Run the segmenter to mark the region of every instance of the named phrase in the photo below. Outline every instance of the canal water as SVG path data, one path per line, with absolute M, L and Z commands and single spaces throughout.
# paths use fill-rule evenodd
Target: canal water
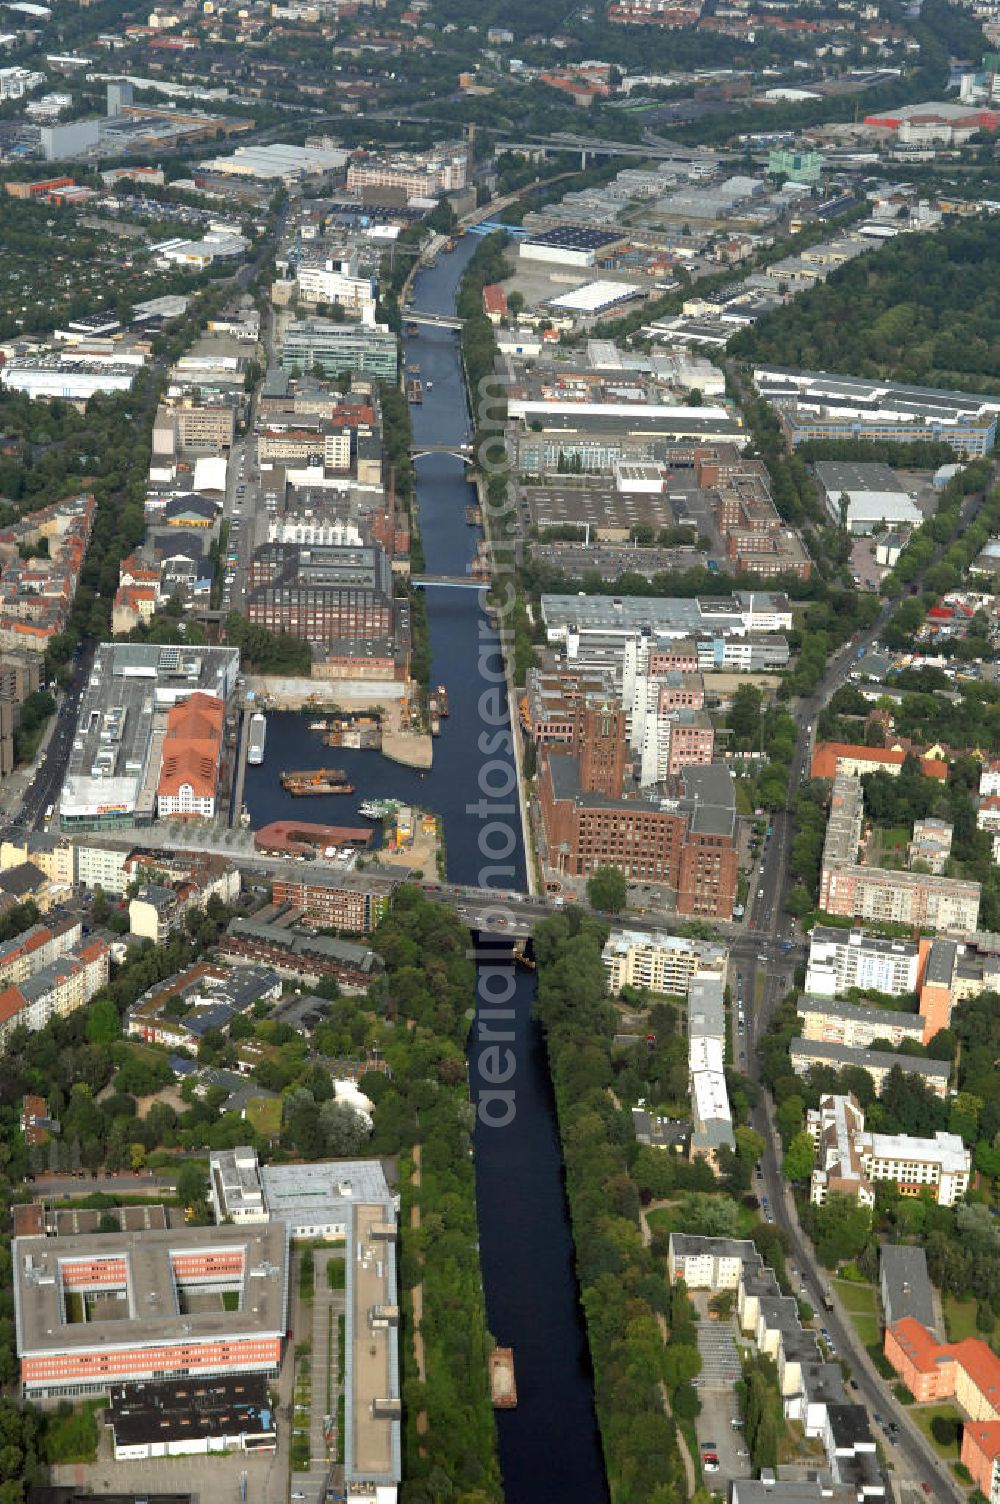
M 531 974 L 519 973 L 514 1003 L 514 1117 L 505 1128 L 476 1127 L 475 1150 L 480 1247 L 489 1328 L 498 1342 L 514 1349 L 518 1403 L 516 1410 L 497 1413 L 500 1455 L 507 1504 L 605 1504 L 608 1495 L 593 1402 L 593 1381 L 578 1290 L 550 1078 L 541 1030 L 531 1014 L 535 983 Z M 431 587 L 426 591 L 432 650 L 431 682 L 447 686 L 450 712 L 434 745 L 433 769 L 423 773 L 396 765 L 377 752 L 324 748 L 319 734 L 307 732 L 305 715 L 269 715 L 265 764 L 247 770 L 245 798 L 253 826 L 293 814 L 326 823 L 354 824 L 359 801 L 390 796 L 424 805 L 444 819 L 448 878 L 452 883 L 477 885 L 488 860 L 480 851 L 481 820 L 466 813 L 481 798 L 479 734 L 490 731 L 480 714 L 479 650 L 482 639 L 482 597 L 471 591 Z M 465 523 L 465 506 L 476 499 L 461 462 L 444 454 L 418 460 L 417 500 L 427 572 L 447 576 L 466 575 L 480 532 Z M 471 426 L 456 335 L 449 330 L 424 328 L 406 343 L 406 362 L 420 366 L 425 400 L 411 411 L 415 442 L 460 443 Z M 416 276 L 414 306 L 424 312 L 451 314 L 463 270 L 479 242 L 466 236 L 452 252 Z M 343 766 L 356 786 L 356 794 L 294 801 L 276 781 L 282 767 Z M 523 841 L 516 811 L 505 819 L 514 841 L 511 856 L 517 889 L 525 888 Z M 473 1026 L 469 1049 L 471 1084 L 477 1101 L 482 1087 L 480 1046 Z

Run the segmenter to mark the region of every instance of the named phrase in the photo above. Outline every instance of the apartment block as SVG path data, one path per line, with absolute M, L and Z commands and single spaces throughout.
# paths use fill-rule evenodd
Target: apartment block
M 992 1504 L 1000 1500 L 1000 1420 L 964 1424 L 962 1432 L 961 1460 L 971 1474 L 973 1483 Z
M 876 1050 L 855 1048 L 832 1042 L 812 1041 L 795 1038 L 789 1044 L 790 1063 L 795 1074 L 803 1076 L 815 1065 L 828 1066 L 838 1071 L 847 1066 L 858 1067 L 866 1071 L 872 1080 L 877 1095 L 881 1095 L 886 1081 L 893 1070 L 898 1070 L 905 1074 L 918 1076 L 926 1087 L 942 1100 L 947 1096 L 950 1083 L 951 1068 L 948 1062 Z
M 272 880 L 272 903 L 291 905 L 320 924 L 354 933 L 370 933 L 388 910 L 398 881 L 391 878 L 360 873 L 339 874 L 322 872 L 305 873 L 293 871 L 276 875 Z
M 829 1193 L 849 1195 L 866 1206 L 874 1206 L 874 1184 L 881 1180 L 894 1182 L 902 1196 L 919 1196 L 929 1190 L 940 1205 L 953 1206 L 968 1190 L 972 1156 L 957 1135 L 940 1131 L 932 1138 L 867 1132 L 861 1107 L 853 1096 L 830 1095 L 821 1099 L 819 1108 L 807 1112 L 806 1127 L 816 1146 L 816 1162 L 812 1176 L 809 1199 L 821 1206 Z
M 732 1150 L 735 1144 L 731 1111 L 724 1072 L 726 1026 L 723 977 L 705 974 L 692 978 L 688 992 L 689 1082 L 692 1107 L 692 1128 L 689 1149 L 690 1159 L 705 1159 L 716 1169 L 718 1164 L 718 1151 L 724 1146 Z
M 796 1011 L 802 1022 L 802 1039 L 837 1043 L 856 1049 L 867 1049 L 877 1040 L 885 1041 L 897 1048 L 905 1039 L 923 1043 L 925 1028 L 924 1019 L 918 1014 L 812 996 L 807 993 L 800 996 Z
M 691 981 L 703 972 L 726 978 L 727 952 L 724 946 L 657 931 L 612 930 L 601 956 L 607 973 L 608 991 L 616 996 L 625 985 L 664 995 L 687 997 Z
M 831 926 L 815 925 L 811 933 L 805 987 L 807 994 L 832 998 L 853 988 L 878 991 L 892 997 L 916 992 L 922 965 L 922 949 L 917 943 L 882 939 L 858 929 L 847 931 Z
M 22 1026 L 32 1032 L 42 1029 L 52 1018 L 64 1016 L 87 1002 L 107 983 L 109 975 L 110 949 L 106 942 L 95 937 L 77 943 L 71 952 L 52 959 L 16 984 L 11 984 L 0 990 L 0 1045 L 6 1045 L 12 1033 Z
M 674 1233 L 669 1240 L 668 1275 L 672 1283 L 682 1279 L 689 1288 L 717 1292 L 735 1290 L 738 1325 L 776 1364 L 784 1414 L 802 1424 L 807 1436 L 819 1440 L 827 1457 L 827 1470 L 813 1494 L 787 1494 L 789 1504 L 828 1499 L 844 1504 L 851 1499 L 879 1500 L 886 1497 L 885 1477 L 881 1474 L 864 1407 L 849 1402 L 839 1365 L 825 1362 L 814 1333 L 801 1327 L 797 1301 L 783 1295 L 773 1270 L 764 1265 L 756 1247 L 749 1241 Z M 760 1504 L 785 1498 L 782 1485 L 768 1476 L 753 1495 L 740 1495 Z M 732 1381 L 739 1377 L 738 1367 L 734 1365 Z
M 885 923 L 898 923 L 955 933 L 969 933 L 977 929 L 981 884 L 907 871 L 899 872 L 861 865 L 858 860 L 863 824 L 863 798 L 860 776 L 838 770 L 834 779 L 820 874 L 820 907 L 829 914 Z
M 82 938 L 82 925 L 78 919 L 57 919 L 51 924 L 38 924 L 10 940 L 0 944 L 0 983 L 18 986 L 53 961 L 69 954 Z
M 668 1255 L 668 1276 L 672 1284 L 682 1279 L 689 1290 L 702 1289 L 715 1293 L 737 1289 L 744 1265 L 759 1266 L 761 1256 L 752 1241 L 671 1232 L 669 1240 Z
M 883 1352 L 896 1373 L 920 1404 L 954 1397 L 973 1423 L 996 1422 L 1000 1419 L 1000 1360 L 983 1340 L 972 1338 L 953 1343 L 940 1343 L 919 1321 L 907 1316 L 886 1329 Z

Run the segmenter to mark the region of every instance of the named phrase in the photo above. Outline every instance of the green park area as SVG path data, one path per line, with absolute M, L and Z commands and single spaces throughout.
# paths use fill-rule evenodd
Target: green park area
M 693 1192 L 686 1194 L 679 1200 L 649 1212 L 647 1218 L 651 1231 L 667 1236 L 672 1232 L 702 1233 L 709 1236 L 722 1236 L 749 1237 L 759 1221 L 755 1212 L 730 1199 L 707 1193 Z M 726 1223 L 718 1231 L 714 1230 L 716 1222 Z
M 260 1137 L 277 1138 L 281 1129 L 282 1105 L 280 1097 L 253 1097 L 246 1103 L 246 1118 Z
M 940 1456 L 949 1461 L 958 1461 L 960 1454 L 963 1415 L 951 1404 L 938 1404 L 924 1407 L 912 1407 L 910 1414 Z
M 976 1323 L 977 1311 L 977 1302 L 974 1298 L 960 1299 L 953 1295 L 948 1294 L 943 1297 L 943 1306 L 947 1337 L 950 1342 L 957 1342 L 968 1338 L 984 1336 L 978 1329 Z
M 872 1285 L 837 1278 L 833 1283 L 837 1294 L 848 1313 L 863 1344 L 867 1347 L 878 1343 L 880 1332 L 875 1290 Z

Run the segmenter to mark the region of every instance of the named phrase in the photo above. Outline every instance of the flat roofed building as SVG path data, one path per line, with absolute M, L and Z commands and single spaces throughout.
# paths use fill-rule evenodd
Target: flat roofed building
M 763 398 L 775 407 L 780 423 L 792 447 L 808 440 L 839 439 L 889 440 L 903 442 L 947 441 L 961 458 L 981 457 L 994 447 L 1000 402 L 992 396 L 863 379 L 845 375 L 770 367 L 754 367 L 753 379 Z
M 951 1072 L 950 1063 L 923 1057 L 916 1057 L 869 1049 L 854 1048 L 842 1044 L 793 1038 L 788 1048 L 793 1072 L 797 1075 L 805 1075 L 813 1065 L 825 1065 L 839 1071 L 846 1066 L 856 1066 L 866 1071 L 872 1080 L 877 1094 L 881 1095 L 885 1083 L 893 1069 L 919 1077 L 933 1094 L 943 1100 L 947 1096 Z
M 260 1374 L 199 1380 L 132 1385 L 111 1389 L 107 1420 L 112 1430 L 115 1461 L 123 1461 L 210 1454 L 232 1450 L 271 1453 L 277 1449 L 276 1415 L 269 1396 L 267 1379 Z
M 399 1314 L 394 1226 L 387 1222 L 385 1200 L 359 1201 L 351 1206 L 345 1294 L 345 1349 L 349 1357 L 345 1367 L 344 1480 L 347 1499 L 354 1504 L 392 1504 L 402 1475 L 401 1446 L 401 1392 L 398 1341 Z
M 707 1289 L 715 1293 L 724 1290 L 736 1290 L 745 1265 L 755 1268 L 761 1265 L 761 1257 L 753 1241 L 719 1237 L 712 1237 L 672 1232 L 669 1239 L 668 1260 L 668 1277 L 672 1283 L 682 1279 L 689 1289 Z
M 971 1154 L 957 1134 L 938 1131 L 933 1138 L 873 1133 L 867 1136 L 861 1151 L 865 1169 L 872 1180 L 892 1180 L 904 1196 L 918 1196 L 929 1187 L 939 1204 L 950 1207 L 963 1197 L 968 1187 L 971 1169 Z
M 925 1031 L 924 1020 L 919 1014 L 857 1004 L 804 994 L 798 999 L 797 1012 L 802 1022 L 802 1039 L 842 1043 L 853 1048 L 869 1048 L 875 1040 L 887 1041 L 894 1047 L 906 1040 L 922 1043 Z
M 656 931 L 617 930 L 611 933 L 602 953 L 609 991 L 615 995 L 626 985 L 644 988 L 660 994 L 686 996 L 692 979 L 701 972 L 713 972 L 725 977 L 727 954 L 725 946 Z
M 840 525 L 843 511 L 848 531 L 865 535 L 880 526 L 915 528 L 922 523 L 923 515 L 898 477 L 887 465 L 836 461 L 818 461 L 815 467 L 816 476 L 823 491 L 828 514 L 836 524 Z
M 284 1225 L 253 1227 L 182 1228 L 61 1238 L 17 1238 L 12 1246 L 15 1317 L 21 1393 L 31 1401 L 109 1392 L 111 1385 L 143 1382 L 159 1378 L 278 1372 L 287 1323 L 288 1237 Z M 223 1295 L 236 1291 L 240 1302 L 236 1310 L 224 1309 Z
M 914 942 L 881 939 L 858 929 L 847 931 L 832 926 L 816 925 L 811 932 L 805 989 L 810 995 L 832 997 L 851 988 L 872 989 L 893 996 L 917 992 L 921 952 Z
M 216 1222 L 220 1224 L 229 1221 L 235 1224 L 265 1222 L 269 1220 L 269 1214 L 265 1207 L 258 1160 L 256 1150 L 246 1147 L 238 1147 L 231 1150 L 212 1151 L 210 1155 L 209 1176 L 210 1193 Z
M 371 1159 L 263 1166 L 260 1173 L 266 1206 L 271 1219 L 283 1222 L 292 1238 L 340 1240 L 347 1236 L 351 1208 L 362 1203 L 380 1205 L 384 1217 L 392 1200 L 380 1160 Z

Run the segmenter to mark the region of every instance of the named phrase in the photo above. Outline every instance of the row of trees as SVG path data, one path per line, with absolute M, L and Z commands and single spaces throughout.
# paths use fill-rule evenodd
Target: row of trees
M 401 1222 L 408 1230 L 402 1245 L 401 1282 L 407 1292 L 422 1283 L 425 1380 L 419 1379 L 411 1346 L 407 1344 L 404 1379 L 406 1492 L 408 1504 L 434 1504 L 449 1497 L 470 1504 L 500 1504 L 501 1488 L 486 1363 L 493 1343 L 487 1330 L 480 1269 L 471 1140 L 475 1112 L 469 1102 L 464 1048 L 468 1010 L 475 995 L 474 966 L 468 954 L 468 932 L 446 907 L 429 903 L 417 888 L 404 886 L 373 940 L 387 967 L 367 1002 L 390 1026 L 379 1028 L 392 1076 L 367 1074 L 360 1085 L 375 1102 L 373 1152 L 400 1155 Z M 419 1184 L 414 1184 L 413 1169 L 419 1144 Z M 337 1003 L 338 1018 L 349 1012 L 349 1004 Z M 419 1207 L 419 1227 L 412 1214 Z
M 615 1016 L 606 996 L 601 951 L 607 930 L 574 912 L 548 919 L 535 934 L 535 952 L 539 967 L 538 1013 L 543 1024 L 555 1091 L 580 1284 L 595 1375 L 595 1395 L 613 1504 L 652 1499 L 659 1504 L 677 1504 L 688 1496 L 673 1424 L 664 1412 L 660 1386 L 666 1384 L 676 1418 L 693 1418 L 699 1406 L 690 1381 L 701 1368 L 695 1331 L 684 1287 L 668 1290 L 657 1256 L 643 1245 L 639 1225 L 639 1190 L 629 1171 L 635 1147 L 630 1125 L 613 1104 L 609 1091 L 612 1081 L 611 1045 Z M 665 1319 L 672 1336 L 665 1348 L 658 1317 Z
M 473 405 L 474 451 L 489 453 L 491 464 L 485 483 L 488 530 L 497 564 L 505 567 L 512 553 L 516 511 L 512 480 L 503 452 L 502 431 L 507 401 L 500 393 L 500 380 L 495 374 L 496 341 L 494 328 L 484 312 L 482 296 L 484 286 L 501 281 L 510 274 L 504 251 L 509 237 L 502 231 L 484 237 L 465 268 L 455 305 L 463 322 L 461 340 L 469 398 Z M 515 683 L 522 686 L 528 669 L 536 663 L 532 631 L 523 596 L 519 590 L 503 624 Z

